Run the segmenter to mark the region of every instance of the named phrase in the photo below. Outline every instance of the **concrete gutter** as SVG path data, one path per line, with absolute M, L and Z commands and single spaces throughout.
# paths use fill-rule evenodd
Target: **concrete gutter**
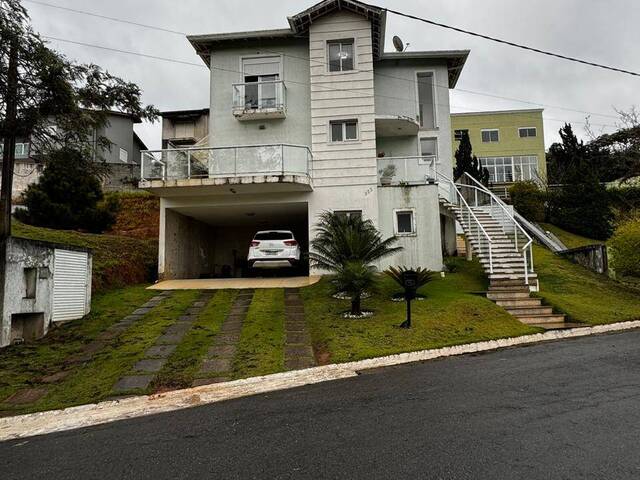
M 360 371 L 365 370 L 479 352 L 486 352 L 508 347 L 581 337 L 597 334 L 616 332 L 640 328 L 640 320 L 606 325 L 551 331 L 537 334 L 399 354 L 340 364 L 335 364 L 198 387 L 147 396 L 141 396 L 80 406 L 13 417 L 0 418 L 0 441 L 16 439 L 93 426 L 111 422 L 178 410 L 253 395 L 357 376 Z

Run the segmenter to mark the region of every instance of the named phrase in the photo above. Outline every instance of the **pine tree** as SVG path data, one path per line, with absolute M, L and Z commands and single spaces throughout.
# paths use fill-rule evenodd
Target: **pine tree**
M 477 157 L 473 155 L 471 143 L 467 132 L 463 132 L 458 149 L 456 151 L 455 155 L 456 163 L 454 169 L 454 181 L 460 179 L 463 175 L 466 172 L 487 187 L 489 182 L 489 173 L 487 169 L 481 166 L 480 162 Z

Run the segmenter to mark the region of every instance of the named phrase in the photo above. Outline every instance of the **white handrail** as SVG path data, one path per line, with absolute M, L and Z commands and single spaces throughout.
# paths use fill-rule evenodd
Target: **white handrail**
M 516 250 L 518 250 L 518 231 L 519 229 L 528 241 L 521 247 L 524 263 L 525 284 L 529 284 L 529 268 L 533 273 L 533 257 L 532 248 L 533 240 L 527 232 L 519 223 L 510 212 L 502 200 L 467 172 L 464 172 L 464 175 L 477 185 L 471 185 L 459 184 L 457 185 L 476 189 L 476 207 L 477 205 L 477 190 L 481 191 L 489 196 L 491 200 L 490 205 L 491 213 L 493 213 L 493 204 L 494 202 L 499 206 L 502 211 L 502 219 L 505 224 L 505 216 L 513 225 L 514 229 Z M 530 262 L 528 262 L 527 256 L 527 252 L 529 252 Z
M 462 194 L 458 189 L 454 181 L 443 174 L 437 171 L 437 175 L 440 177 L 453 188 L 453 192 L 456 197 L 456 201 L 458 204 L 458 198 L 461 202 L 460 207 L 466 207 L 467 221 L 470 231 L 472 227 L 471 222 L 472 217 L 476 224 L 476 231 L 479 238 L 479 232 L 482 232 L 488 243 L 489 257 L 489 263 L 490 273 L 493 274 L 493 241 L 482 225 L 473 211 L 464 198 Z M 481 252 L 482 247 L 478 240 L 478 248 Z M 460 215 L 464 221 L 464 212 Z

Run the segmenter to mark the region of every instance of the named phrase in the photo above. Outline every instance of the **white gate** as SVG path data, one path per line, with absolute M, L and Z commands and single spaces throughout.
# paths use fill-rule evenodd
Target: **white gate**
M 53 302 L 52 321 L 67 321 L 83 317 L 87 313 L 88 287 L 90 281 L 89 274 L 89 260 L 87 252 L 55 249 L 54 253 L 53 290 Z

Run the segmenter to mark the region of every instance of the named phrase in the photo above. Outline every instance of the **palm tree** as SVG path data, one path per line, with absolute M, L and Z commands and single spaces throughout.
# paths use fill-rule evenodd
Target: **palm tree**
M 394 246 L 397 238 L 393 237 L 384 239 L 370 220 L 364 220 L 358 216 L 346 216 L 327 211 L 321 214 L 316 228 L 317 234 L 311 242 L 312 251 L 309 255 L 311 266 L 317 268 L 328 271 L 335 274 L 334 283 L 337 290 L 348 293 L 351 298 L 351 314 L 361 316 L 361 298 L 364 291 L 372 288 L 375 282 L 375 262 L 402 249 L 402 247 Z
M 435 274 L 435 272 L 419 267 L 414 269 L 410 269 L 404 266 L 396 267 L 391 266 L 383 272 L 401 286 L 404 288 L 403 275 L 405 271 L 413 270 L 416 274 L 416 289 L 421 287 L 432 281 Z M 404 299 L 404 292 L 401 294 Z

